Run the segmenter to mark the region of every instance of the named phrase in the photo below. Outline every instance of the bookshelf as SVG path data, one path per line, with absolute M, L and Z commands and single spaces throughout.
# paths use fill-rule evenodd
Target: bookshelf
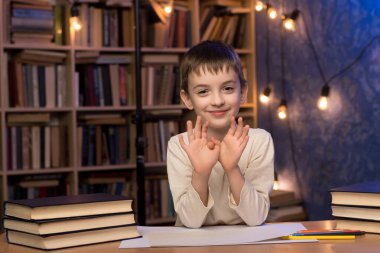
M 147 140 L 144 163 L 144 185 L 146 210 L 156 210 L 154 215 L 146 217 L 147 224 L 171 224 L 175 219 L 168 207 L 160 206 L 162 202 L 171 204 L 167 185 L 165 156 L 166 142 L 169 137 L 183 130 L 183 121 L 195 118 L 178 100 L 178 65 L 182 56 L 188 48 L 201 40 L 200 25 L 208 25 L 204 20 L 207 11 L 217 5 L 233 4 L 227 8 L 240 11 L 230 16 L 244 16 L 244 30 L 239 32 L 244 35 L 237 52 L 241 56 L 249 86 L 248 102 L 241 108 L 241 114 L 253 127 L 257 126 L 255 55 L 254 20 L 254 1 L 188 0 L 174 1 L 174 15 L 184 30 L 174 26 L 170 45 L 163 29 L 169 29 L 171 16 L 167 16 L 168 24 L 147 22 L 149 5 L 141 3 L 141 48 L 136 48 L 133 28 L 135 15 L 132 1 L 122 1 L 124 6 L 107 6 L 75 1 L 84 28 L 78 32 L 70 29 L 70 15 L 72 7 L 65 1 L 56 1 L 61 5 L 50 8 L 54 27 L 49 20 L 43 27 L 61 28 L 62 33 L 48 33 L 37 23 L 25 28 L 27 24 L 14 18 L 14 9 L 29 9 L 12 0 L 3 0 L 0 5 L 0 16 L 3 26 L 0 30 L 0 61 L 1 65 L 0 80 L 0 125 L 1 153 L 0 188 L 2 201 L 12 198 L 58 195 L 70 195 L 89 192 L 106 191 L 137 197 L 137 171 L 135 142 L 139 132 L 135 124 L 136 117 L 143 117 L 143 137 Z M 141 98 L 136 93 L 135 54 L 141 51 Z M 32 39 L 23 33 L 26 28 L 38 31 L 43 35 Z M 220 33 L 227 24 L 227 14 L 222 14 L 219 27 Z M 170 83 L 170 89 L 159 89 L 161 83 Z M 157 37 L 148 37 L 149 29 L 153 29 Z M 109 26 L 94 20 L 107 20 Z M 136 104 L 142 102 L 142 110 L 137 110 Z M 94 21 L 92 28 L 87 20 Z M 36 7 L 38 11 L 47 7 Z M 49 1 L 41 0 L 36 2 L 43 3 Z M 166 1 L 156 1 L 162 5 Z M 168 77 L 161 73 L 171 73 Z

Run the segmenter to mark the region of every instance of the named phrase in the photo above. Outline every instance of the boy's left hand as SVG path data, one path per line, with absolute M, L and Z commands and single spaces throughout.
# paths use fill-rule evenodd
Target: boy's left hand
M 220 148 L 219 161 L 224 168 L 225 172 L 229 172 L 237 168 L 240 158 L 245 147 L 248 142 L 249 137 L 248 134 L 249 129 L 249 125 L 243 126 L 243 121 L 241 117 L 238 118 L 238 124 L 236 125 L 234 117 L 231 117 L 231 123 L 230 128 L 228 132 L 220 144 Z

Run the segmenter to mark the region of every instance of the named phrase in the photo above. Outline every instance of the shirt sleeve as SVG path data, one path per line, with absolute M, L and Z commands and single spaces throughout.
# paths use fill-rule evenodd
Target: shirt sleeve
M 174 207 L 180 222 L 187 227 L 198 228 L 202 226 L 208 213 L 214 204 L 214 200 L 211 195 L 209 190 L 208 202 L 206 207 L 202 202 L 199 195 L 193 187 L 191 183 L 193 170 L 191 163 L 185 151 L 181 148 L 178 140 L 178 136 L 173 136 L 168 143 L 167 160 L 167 170 L 170 189 L 173 197 Z M 187 139 L 184 135 L 185 143 Z
M 270 134 L 263 130 L 254 130 L 258 132 L 250 136 L 253 140 L 253 141 L 247 152 L 249 152 L 248 165 L 246 168 L 241 168 L 245 181 L 240 194 L 240 202 L 237 206 L 230 190 L 228 194 L 230 208 L 234 209 L 236 212 L 248 226 L 254 226 L 262 224 L 265 220 L 269 211 L 269 193 L 273 187 L 274 173 L 274 151 L 273 142 Z

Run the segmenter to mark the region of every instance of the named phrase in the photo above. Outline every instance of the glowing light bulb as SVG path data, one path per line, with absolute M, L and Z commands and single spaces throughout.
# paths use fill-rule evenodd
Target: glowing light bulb
M 264 103 L 262 104 L 267 104 L 269 101 L 270 100 L 269 97 L 263 94 L 261 94 L 260 97 L 260 102 Z
M 295 31 L 295 24 L 294 20 L 290 18 L 286 18 L 283 22 L 283 24 L 284 28 L 291 31 Z
M 328 107 L 328 100 L 329 92 L 330 88 L 329 88 L 328 84 L 325 84 L 322 89 L 320 99 L 319 97 L 318 102 L 317 104 L 319 109 L 323 111 L 327 109 Z
M 76 16 L 74 16 L 70 18 L 71 26 L 75 31 L 79 31 L 81 28 L 82 27 L 78 17 Z
M 283 120 L 287 118 L 287 110 L 286 101 L 283 99 L 281 102 L 279 108 L 278 106 L 277 114 L 279 118 Z
M 279 190 L 279 184 L 278 180 L 275 180 L 273 186 L 273 190 Z
M 324 96 L 321 96 L 318 101 L 318 108 L 323 111 L 327 109 L 328 107 L 328 98 Z
M 273 7 L 269 7 L 267 10 L 267 13 L 268 15 L 271 19 L 275 19 L 277 16 L 277 12 Z
M 172 11 L 173 10 L 171 5 L 168 5 L 164 7 L 164 11 L 168 14 L 170 14 Z
M 261 11 L 265 8 L 265 4 L 263 2 L 259 1 L 258 2 L 257 0 L 256 5 L 255 7 L 256 11 L 260 12 Z
M 270 100 L 270 96 L 269 98 L 271 91 L 272 90 L 268 87 L 266 87 L 263 92 L 260 96 L 260 100 L 263 104 L 267 104 Z

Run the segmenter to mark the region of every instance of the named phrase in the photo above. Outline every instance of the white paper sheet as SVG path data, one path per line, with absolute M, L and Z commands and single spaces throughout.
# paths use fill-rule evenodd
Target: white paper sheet
M 266 243 L 276 243 L 276 241 L 266 241 L 268 240 L 295 233 L 296 231 L 306 229 L 301 223 L 284 223 L 282 224 L 267 224 L 255 227 L 250 227 L 242 225 L 236 226 L 217 226 L 203 227 L 199 229 L 192 229 L 181 227 L 154 227 L 138 226 L 138 229 L 143 238 L 122 241 L 119 248 L 131 248 L 154 247 L 190 246 L 228 245 Z M 300 242 L 293 240 L 278 240 L 277 244 L 286 242 L 291 243 Z M 302 240 L 302 242 L 313 242 L 317 240 Z

